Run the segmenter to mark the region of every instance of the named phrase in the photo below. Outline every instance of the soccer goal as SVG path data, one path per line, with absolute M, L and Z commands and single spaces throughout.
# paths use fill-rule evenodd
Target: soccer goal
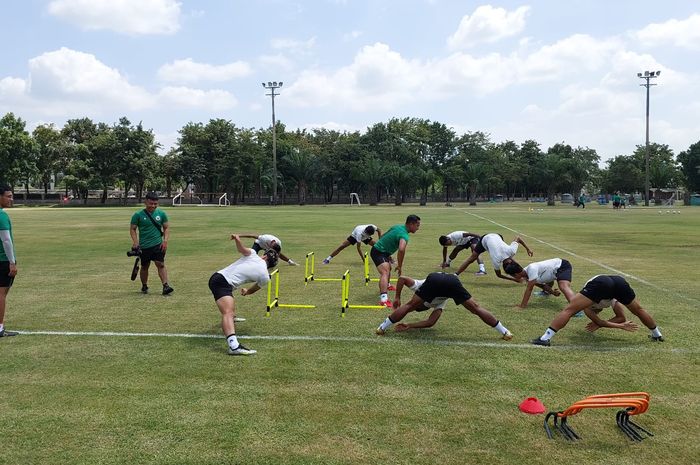
M 361 204 L 359 196 L 357 193 L 350 193 L 350 202 L 351 206 L 356 202 L 358 206 L 361 206 Z

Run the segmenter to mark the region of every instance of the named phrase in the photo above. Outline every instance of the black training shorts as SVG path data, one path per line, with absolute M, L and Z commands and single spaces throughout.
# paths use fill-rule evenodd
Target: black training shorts
M 10 261 L 0 261 L 0 287 L 8 287 L 6 288 L 12 287 L 14 281 L 14 277 L 9 276 L 10 269 L 9 264 L 10 266 Z
M 370 252 L 370 256 L 375 266 L 379 266 L 383 263 L 387 263 L 391 264 L 391 255 L 381 252 L 374 247 L 373 246 Z
M 558 269 L 555 274 L 556 280 L 558 281 L 562 280 L 572 282 L 572 265 L 568 260 L 562 259 L 561 265 Z
M 615 299 L 624 305 L 631 303 L 636 297 L 634 291 L 623 277 L 615 275 L 599 275 L 588 281 L 580 293 L 594 302 L 598 303 L 602 300 Z
M 233 286 L 230 284 L 228 282 L 222 274 L 216 272 L 210 277 L 208 285 L 214 297 L 215 301 L 218 301 L 221 297 L 228 296 L 233 296 Z
M 142 264 L 147 265 L 150 261 L 165 262 L 165 251 L 162 250 L 161 245 L 163 244 L 161 244 L 148 248 L 142 249 L 140 254 Z
M 431 302 L 436 298 L 441 297 L 452 298 L 457 305 L 461 305 L 472 297 L 468 291 L 466 290 L 457 276 L 453 274 L 438 272 L 433 272 L 428 275 L 425 281 L 415 294 L 426 302 Z

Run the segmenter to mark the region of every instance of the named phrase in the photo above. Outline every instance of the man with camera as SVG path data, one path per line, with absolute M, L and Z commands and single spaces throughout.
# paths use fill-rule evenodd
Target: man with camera
M 132 240 L 132 250 L 127 255 L 140 257 L 142 265 L 140 275 L 142 286 L 141 293 L 148 294 L 148 274 L 151 261 L 155 262 L 158 273 L 163 286 L 162 294 L 167 295 L 175 291 L 168 283 L 168 274 L 164 263 L 169 237 L 169 226 L 167 214 L 158 207 L 159 203 L 158 195 L 150 191 L 146 196 L 144 209 L 136 212 L 131 218 L 130 233 Z

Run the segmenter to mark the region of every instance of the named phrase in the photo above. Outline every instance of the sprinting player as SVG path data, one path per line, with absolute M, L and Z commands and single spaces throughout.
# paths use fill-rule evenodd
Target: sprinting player
M 472 252 L 471 256 L 461 265 L 455 274 L 459 276 L 470 264 L 478 259 L 481 253 L 488 251 L 496 274 L 499 278 L 519 282 L 517 279 L 502 274 L 500 269 L 503 261 L 514 256 L 517 252 L 519 243 L 526 249 L 528 256 L 532 257 L 533 253 L 525 243 L 518 235 L 510 245 L 504 242 L 503 237 L 500 234 L 492 233 L 482 236 Z
M 5 185 L 0 185 L 0 240 L 1 244 L 0 251 L 0 337 L 17 336 L 19 332 L 6 330 L 4 324 L 4 320 L 6 308 L 6 299 L 10 289 L 18 272 L 15 251 L 12 229 L 12 223 L 5 209 L 12 207 L 13 203 L 13 194 L 11 188 Z
M 476 315 L 485 323 L 497 330 L 504 340 L 511 340 L 513 336 L 489 311 L 478 304 L 464 287 L 456 275 L 440 272 L 432 272 L 423 280 L 418 280 L 408 277 L 398 277 L 396 295 L 394 302 L 395 309 L 376 330 L 376 334 L 383 335 L 394 324 L 400 322 L 410 311 L 423 311 L 429 308 L 434 308 L 430 316 L 422 322 L 397 325 L 396 330 L 403 331 L 413 328 L 423 328 L 433 326 L 440 317 L 448 299 L 452 298 L 457 305 L 462 305 L 472 313 Z M 411 299 L 405 304 L 401 305 L 400 297 L 404 285 L 415 291 Z
M 359 225 L 355 227 L 350 236 L 349 236 L 327 257 L 323 260 L 323 264 L 329 264 L 333 257 L 337 255 L 345 248 L 351 245 L 356 245 L 358 254 L 359 254 L 362 261 L 364 261 L 364 256 L 361 249 L 361 243 L 372 246 L 376 243 L 375 242 L 372 237 L 376 231 L 380 240 L 382 236 L 382 230 L 373 224 L 368 224 L 366 225 Z
M 164 262 L 170 234 L 168 215 L 159 208 L 159 197 L 153 192 L 148 192 L 145 198 L 145 208 L 134 213 L 130 222 L 130 234 L 132 241 L 132 251 L 140 250 L 141 267 L 140 278 L 142 284 L 141 293 L 148 294 L 148 277 L 151 260 L 155 263 L 159 277 L 162 283 L 162 295 L 170 295 L 175 290 L 168 284 L 168 273 Z
M 523 269 L 515 260 L 509 258 L 503 261 L 503 268 L 505 272 L 520 282 L 527 281 L 527 286 L 522 298 L 521 302 L 517 307 L 522 309 L 526 308 L 534 288 L 536 286 L 542 289 L 545 293 L 557 296 L 563 293 L 568 303 L 575 295 L 571 288 L 572 272 L 572 267 L 569 261 L 561 258 L 555 258 L 538 262 L 534 262 L 528 265 Z M 559 290 L 551 288 L 556 279 Z
M 222 329 L 227 341 L 229 355 L 251 355 L 256 353 L 257 351 L 244 347 L 237 339 L 235 328 L 235 320 L 236 306 L 232 292 L 248 281 L 256 283 L 247 288 L 241 288 L 241 296 L 251 295 L 266 285 L 271 280 L 267 270 L 276 266 L 278 259 L 278 253 L 273 249 L 267 249 L 261 258 L 253 249 L 246 248 L 242 243 L 239 235 L 231 235 L 231 240 L 235 241 L 237 250 L 242 255 L 237 261 L 213 274 L 210 278 L 208 284 L 222 317 Z
M 463 231 L 455 231 L 447 235 L 443 235 L 439 237 L 439 243 L 443 246 L 442 253 L 443 261 L 442 259 L 441 268 L 445 268 L 450 266 L 452 260 L 456 258 L 460 251 L 468 248 L 473 251 L 481 236 L 474 233 Z M 480 270 L 475 274 L 478 276 L 482 276 L 487 274 L 482 260 L 477 257 L 477 262 Z M 451 244 L 455 247 L 447 258 L 447 249 Z
M 630 321 L 619 322 L 601 320 L 591 307 L 595 304 L 599 304 L 602 300 L 615 299 L 638 317 L 651 332 L 650 340 L 660 342 L 664 340 L 653 317 L 640 305 L 633 290 L 623 277 L 616 275 L 599 275 L 590 279 L 579 293 L 575 294 L 571 301 L 555 318 L 542 336 L 531 341 L 533 345 L 550 346 L 550 339 L 560 330 L 565 327 L 571 317 L 576 313 L 582 310 L 597 326 L 622 329 L 629 331 L 634 331 L 639 327 L 634 323 Z
M 400 277 L 402 269 L 406 249 L 409 239 L 409 234 L 417 232 L 420 226 L 420 218 L 416 215 L 408 215 L 404 224 L 393 225 L 372 247 L 370 255 L 380 275 L 379 281 L 380 301 L 380 305 L 391 307 L 392 303 L 388 298 L 387 292 L 389 288 L 392 260 L 391 255 L 398 251 L 396 271 Z
M 266 251 L 271 249 L 276 251 L 278 254 L 280 259 L 288 263 L 287 265 L 298 266 L 298 263 L 289 258 L 281 252 L 282 243 L 280 239 L 273 235 L 269 234 L 264 234 L 260 235 L 238 235 L 242 238 L 251 238 L 255 240 L 251 248 L 257 253 L 261 250 Z

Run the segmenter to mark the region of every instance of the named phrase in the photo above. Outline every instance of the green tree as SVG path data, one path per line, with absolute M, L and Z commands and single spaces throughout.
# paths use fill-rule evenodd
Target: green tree
M 284 156 L 282 160 L 281 167 L 285 175 L 292 179 L 296 182 L 298 190 L 298 205 L 305 205 L 308 185 L 309 181 L 315 177 L 315 168 L 317 164 L 317 159 L 312 153 L 306 150 L 295 150 Z
M 32 134 L 38 148 L 38 154 L 36 162 L 39 177 L 43 186 L 42 200 L 47 193 L 51 182 L 59 170 L 61 160 L 65 158 L 67 149 L 66 145 L 66 141 L 59 131 L 52 124 L 37 126 Z
M 12 113 L 8 113 L 0 119 L 0 175 L 1 181 L 7 182 L 10 186 L 14 186 L 18 181 L 23 181 L 27 183 L 30 176 L 37 171 L 35 162 L 38 149 L 30 135 L 25 129 L 26 124 L 22 119 L 17 117 Z
M 683 178 L 684 184 L 689 192 L 700 192 L 700 140 L 690 146 L 688 149 L 680 153 L 677 158 Z

